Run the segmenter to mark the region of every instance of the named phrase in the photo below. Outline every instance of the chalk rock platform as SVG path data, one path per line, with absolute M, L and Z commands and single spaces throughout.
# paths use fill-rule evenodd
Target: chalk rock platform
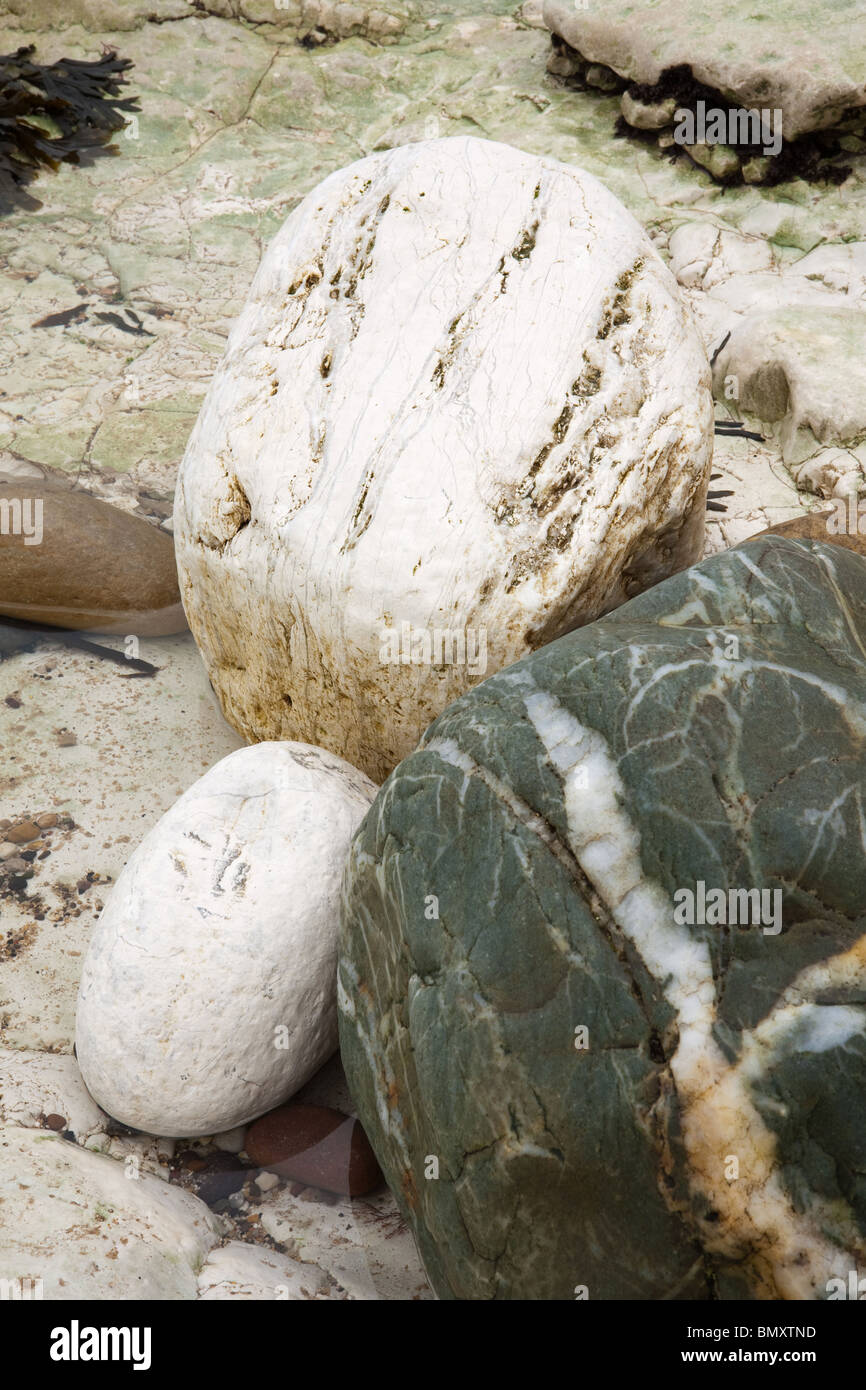
M 15 1204 L 16 1219 L 4 1224 L 0 1255 L 0 1277 L 12 1281 L 40 1279 L 45 1300 L 190 1299 L 197 1297 L 197 1275 L 206 1255 L 222 1236 L 219 1220 L 199 1201 L 158 1178 L 71 1143 L 57 1135 L 11 1125 L 0 1127 L 0 1194 L 4 1208 Z
M 860 1099 L 866 1079 L 864 794 L 866 790 L 866 560 L 841 546 L 770 536 L 718 554 L 489 679 L 446 710 L 385 784 L 356 837 L 346 874 L 339 984 L 342 1058 L 361 1119 L 401 1208 L 414 1227 L 431 1283 L 442 1298 L 631 1299 L 820 1299 L 866 1260 L 866 1124 Z
M 740 409 L 774 425 L 778 421 L 783 460 L 793 466 L 814 455 L 820 444 L 862 445 L 866 438 L 866 366 L 866 313 L 855 307 L 812 308 L 807 305 L 792 305 L 785 308 L 748 314 L 735 328 L 714 364 L 714 382 L 718 397 L 723 397 L 725 380 L 738 381 Z
M 696 81 L 725 95 L 724 104 L 781 110 L 785 140 L 793 140 L 804 133 L 836 125 L 846 114 L 866 108 L 866 49 L 852 40 L 852 26 L 863 22 L 861 5 L 841 7 L 830 0 L 770 0 L 758 7 L 745 0 L 734 0 L 725 7 L 724 16 L 695 0 L 643 0 L 627 4 L 620 0 L 595 0 L 584 9 L 567 0 L 545 0 L 543 12 L 547 26 L 592 63 L 606 66 L 635 83 L 652 86 L 670 69 L 687 66 Z
M 283 743 L 240 749 L 216 765 L 185 793 L 140 844 L 123 870 L 91 938 L 81 977 L 76 1024 L 77 1058 L 87 1087 L 104 1110 L 123 1123 L 156 1135 L 187 1136 L 220 1133 L 253 1119 L 291 1096 L 330 1056 L 338 1045 L 335 990 L 339 884 L 349 840 L 377 790 L 369 780 L 333 755 L 302 745 Z
M 421 142 L 371 156 L 328 177 L 290 216 L 265 256 L 191 436 L 177 483 L 175 527 L 182 596 L 187 616 L 228 719 L 248 740 L 295 738 L 331 749 L 379 781 L 412 747 L 432 717 L 482 676 L 605 611 L 695 560 L 701 551 L 713 421 L 706 358 L 671 276 L 634 219 L 599 182 L 577 169 L 491 142 L 464 137 Z

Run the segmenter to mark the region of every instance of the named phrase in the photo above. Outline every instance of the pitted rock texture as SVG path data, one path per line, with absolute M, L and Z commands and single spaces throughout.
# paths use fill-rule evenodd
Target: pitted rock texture
M 92 1097 L 114 1118 L 149 1133 L 177 1137 L 219 1133 L 250 1120 L 290 1097 L 334 1052 L 337 1042 L 335 985 L 340 874 L 350 839 L 376 791 L 368 779 L 330 753 L 286 742 L 241 749 L 214 766 L 178 800 L 138 846 L 120 876 L 92 936 L 81 976 L 76 1024 L 77 1059 Z
M 581 1288 L 593 1299 L 818 1299 L 866 1259 L 866 1123 L 859 1100 L 866 1077 L 866 836 L 866 560 L 840 546 L 770 537 L 716 555 L 496 675 L 448 708 L 385 784 L 355 838 L 346 872 L 339 976 L 341 1052 L 361 1121 L 416 1236 L 431 1281 L 441 1297 L 572 1299 Z M 737 924 L 698 910 L 695 925 L 675 916 L 681 890 L 697 895 L 704 889 L 766 891 L 758 924 L 742 903 Z
M 653 85 L 670 69 L 687 66 L 697 81 L 730 99 L 731 104 L 781 110 L 785 140 L 793 140 L 804 133 L 837 124 L 846 114 L 866 107 L 866 47 L 854 38 L 866 23 L 866 9 L 860 0 L 842 6 L 831 0 L 769 0 L 757 7 L 749 0 L 731 0 L 722 13 L 698 0 L 642 0 L 624 5 L 623 0 L 594 0 L 584 8 L 568 0 L 545 0 L 543 12 L 547 26 L 592 63 L 608 66 L 623 77 L 640 84 Z
M 369 157 L 328 178 L 290 217 L 265 256 L 194 429 L 178 478 L 175 529 L 183 602 L 227 718 L 249 739 L 296 737 L 332 749 L 379 780 L 412 748 L 429 720 L 473 682 L 685 566 L 700 553 L 713 428 L 706 359 L 670 275 L 637 224 L 603 186 L 577 169 L 473 137 L 418 143 Z

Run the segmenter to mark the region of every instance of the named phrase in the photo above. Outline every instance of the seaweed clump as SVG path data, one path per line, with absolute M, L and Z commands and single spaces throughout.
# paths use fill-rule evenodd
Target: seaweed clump
M 131 62 L 108 49 L 97 61 L 62 59 L 46 66 L 33 61 L 34 45 L 29 45 L 9 55 L 0 55 L 0 213 L 23 207 L 31 210 L 42 205 L 26 188 L 43 168 L 57 169 L 61 162 L 86 163 L 98 152 L 116 153 L 109 145 L 114 135 L 128 123 L 126 113 L 138 111 L 138 97 L 120 95 Z

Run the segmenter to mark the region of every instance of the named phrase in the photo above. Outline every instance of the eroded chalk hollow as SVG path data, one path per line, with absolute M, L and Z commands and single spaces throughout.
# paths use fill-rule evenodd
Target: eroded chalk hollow
M 180 470 L 175 529 L 183 603 L 228 720 L 249 739 L 296 738 L 332 749 L 379 781 L 412 747 L 432 717 L 483 676 L 613 607 L 693 561 L 700 553 L 712 438 L 712 413 L 706 357 L 673 280 L 635 220 L 599 182 L 577 169 L 484 140 L 460 138 L 419 143 L 374 155 L 330 176 L 292 213 L 263 260 L 202 409 Z

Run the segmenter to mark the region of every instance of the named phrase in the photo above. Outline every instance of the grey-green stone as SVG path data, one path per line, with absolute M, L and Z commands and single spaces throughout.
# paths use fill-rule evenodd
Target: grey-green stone
M 441 1298 L 570 1299 L 585 1286 L 591 1299 L 707 1299 L 769 1296 L 760 1251 L 741 1241 L 730 1248 L 689 1161 L 672 1061 L 679 1045 L 678 1018 L 659 971 L 655 976 L 584 872 L 570 845 L 563 779 L 526 710 L 527 689 L 544 692 L 570 717 L 602 737 L 619 779 L 621 808 L 638 832 L 641 875 L 668 897 L 703 880 L 713 887 L 781 889 L 784 925 L 777 936 L 751 925 L 685 927 L 708 948 L 715 983 L 713 1042 L 731 1065 L 801 971 L 851 949 L 866 934 L 866 560 L 833 544 L 768 537 L 713 556 L 489 679 L 448 708 L 386 782 L 356 836 L 346 873 L 339 980 L 341 1053 L 360 1117 L 416 1237 L 431 1281 Z M 750 1102 L 768 1130 L 775 1171 L 793 1216 L 820 1202 L 822 1235 L 834 1249 L 862 1251 L 866 1232 L 866 983 L 861 966 L 816 997 L 812 1022 L 793 1023 L 763 1069 L 750 1075 Z M 588 1048 L 575 1048 L 575 1028 L 588 1029 Z

